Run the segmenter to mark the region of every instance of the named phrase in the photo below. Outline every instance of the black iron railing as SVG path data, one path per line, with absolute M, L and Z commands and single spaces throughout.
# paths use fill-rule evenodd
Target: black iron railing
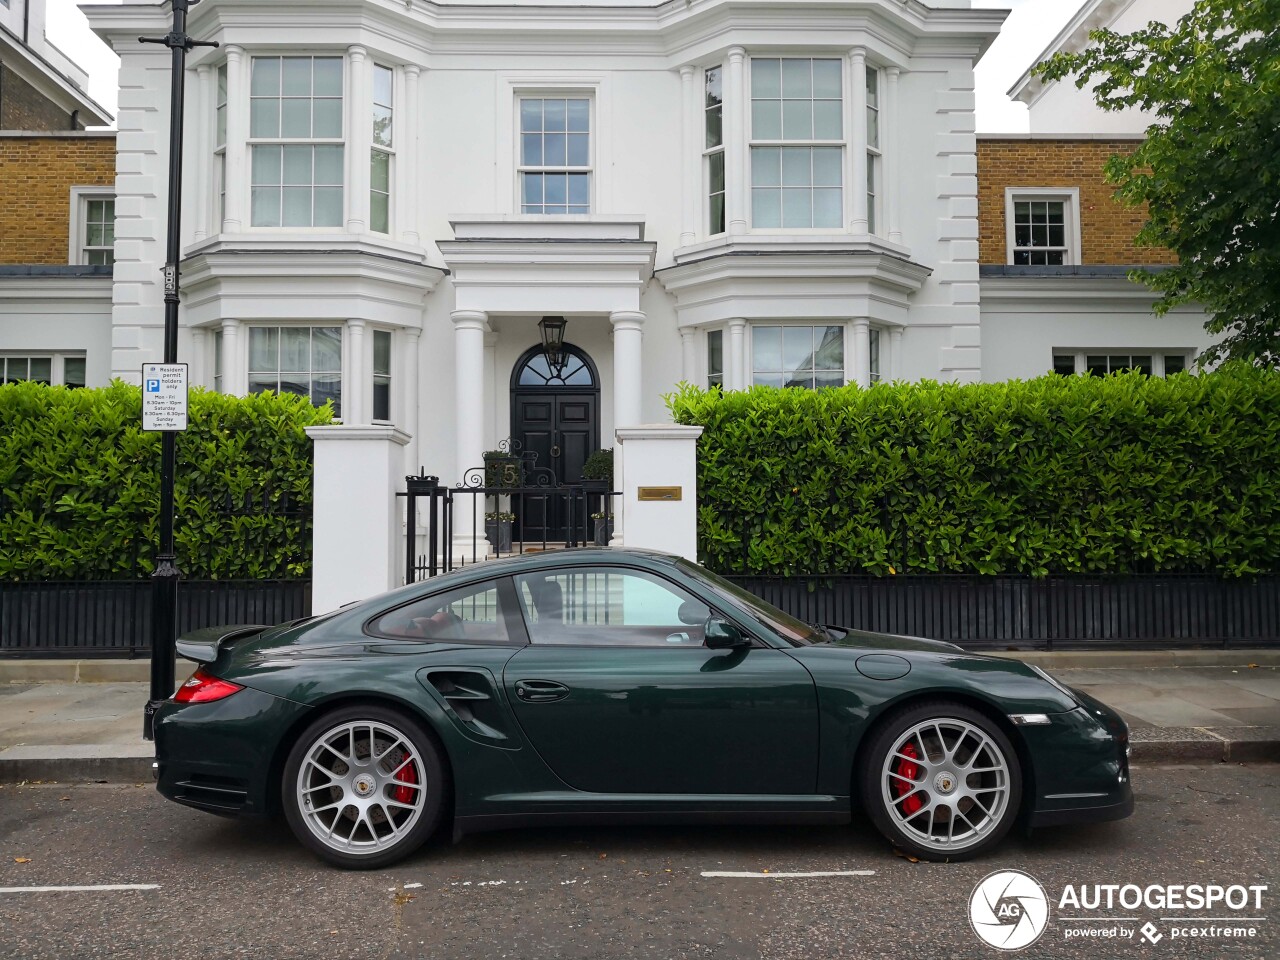
M 144 656 L 149 653 L 152 582 L 148 581 L 0 582 L 0 657 Z M 276 624 L 308 615 L 311 607 L 311 584 L 309 580 L 288 581 L 182 581 L 178 591 L 178 634 L 203 627 L 239 623 Z
M 745 588 L 803 620 L 943 640 L 974 648 L 1051 649 L 1117 647 L 1242 647 L 1280 644 L 1280 575 L 1227 579 L 1205 575 L 1155 574 L 1150 575 L 1049 577 L 936 575 L 796 577 L 730 577 Z

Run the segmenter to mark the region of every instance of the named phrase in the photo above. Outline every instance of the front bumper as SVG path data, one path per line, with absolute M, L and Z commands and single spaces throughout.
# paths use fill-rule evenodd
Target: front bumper
M 1034 801 L 1029 810 L 1028 825 L 1036 827 L 1123 819 L 1133 813 L 1134 805 L 1128 761 L 1128 729 L 1124 721 L 1117 713 L 1086 694 L 1072 691 L 1082 705 L 1075 710 L 1053 715 L 1048 725 L 1019 727 L 1030 755 L 1033 777 Z
M 308 707 L 246 687 L 225 699 L 213 702 L 180 704 L 167 700 L 156 713 L 155 728 L 156 760 L 153 770 L 159 793 L 172 800 L 208 812 L 229 816 L 269 816 L 275 776 L 279 773 L 277 749 L 286 733 L 306 714 Z

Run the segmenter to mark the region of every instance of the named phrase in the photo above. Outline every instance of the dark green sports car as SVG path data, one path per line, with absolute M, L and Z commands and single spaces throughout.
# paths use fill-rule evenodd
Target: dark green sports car
M 685 559 L 638 551 L 579 549 L 478 564 L 307 620 L 276 627 L 240 626 L 199 631 L 179 640 L 179 653 L 202 664 L 156 716 L 157 788 L 174 801 L 222 815 L 283 815 L 301 842 L 336 866 L 381 868 L 415 851 L 449 814 L 454 834 L 505 827 L 562 823 L 847 822 L 859 806 L 894 845 L 922 859 L 965 859 L 989 849 L 1019 820 L 1031 826 L 1123 818 L 1132 812 L 1125 723 L 1113 710 L 1018 661 L 968 653 L 950 644 L 803 623 Z

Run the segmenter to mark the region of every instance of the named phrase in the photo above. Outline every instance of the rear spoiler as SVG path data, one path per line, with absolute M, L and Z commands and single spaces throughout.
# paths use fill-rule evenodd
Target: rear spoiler
M 188 633 L 176 640 L 176 651 L 179 656 L 200 663 L 209 663 L 216 659 L 221 645 L 228 642 L 258 633 L 270 628 L 266 625 L 239 624 L 204 628 Z

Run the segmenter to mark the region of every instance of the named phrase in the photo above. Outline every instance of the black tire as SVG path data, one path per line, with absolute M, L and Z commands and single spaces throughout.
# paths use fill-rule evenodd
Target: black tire
M 439 825 L 450 789 L 448 772 L 435 741 L 420 721 L 396 709 L 371 704 L 345 707 L 321 715 L 304 729 L 289 753 L 282 776 L 280 804 L 290 828 L 302 844 L 329 864 L 346 869 L 377 869 L 396 863 L 419 849 Z M 328 767 L 322 771 L 317 763 L 308 764 L 305 782 L 299 776 L 313 750 Z M 338 755 L 319 747 L 322 741 L 338 745 Z M 347 742 L 342 731 L 355 724 L 355 734 Z M 345 752 L 357 762 L 348 764 L 339 754 Z M 345 846 L 341 836 L 350 830 Z M 396 836 L 398 825 L 404 834 Z M 328 825 L 330 837 L 323 836 Z
M 879 831 L 899 850 L 917 858 L 932 861 L 960 861 L 976 857 L 1000 843 L 1014 823 L 1020 810 L 1023 777 L 1017 750 L 997 724 L 978 710 L 949 700 L 920 702 L 891 714 L 873 730 L 857 776 L 864 808 Z M 960 829 L 960 837 L 952 841 L 943 833 Z M 939 727 L 921 730 L 921 725 L 933 722 Z M 1004 768 L 987 769 L 1000 761 Z M 969 764 L 976 772 L 966 772 L 966 758 Z M 909 754 L 924 762 L 912 762 Z

